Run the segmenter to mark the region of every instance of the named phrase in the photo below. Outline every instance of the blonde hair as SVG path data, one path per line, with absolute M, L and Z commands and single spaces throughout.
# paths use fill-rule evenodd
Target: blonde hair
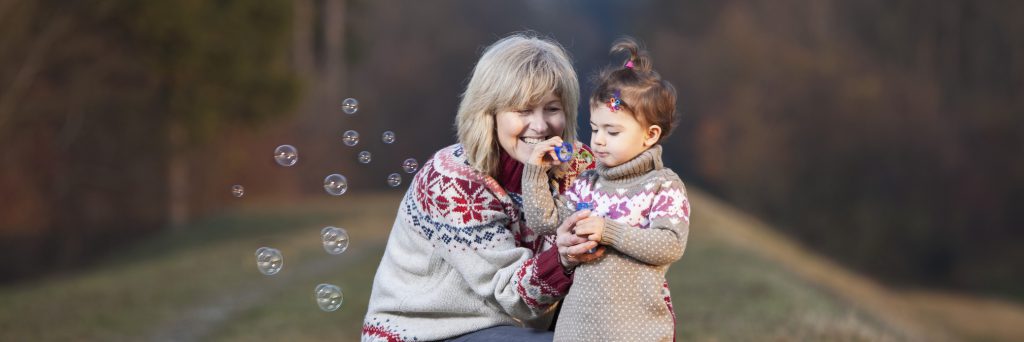
M 658 125 L 661 129 L 660 142 L 669 136 L 676 124 L 677 115 L 676 110 L 677 93 L 673 85 L 662 78 L 653 68 L 653 64 L 648 52 L 640 47 L 639 43 L 631 37 L 624 37 L 617 40 L 613 43 L 611 53 L 628 52 L 630 56 L 626 63 L 632 63 L 631 67 L 625 65 L 605 69 L 595 77 L 596 88 L 590 98 L 590 105 L 592 109 L 604 105 L 615 97 L 615 92 L 619 92 L 620 106 L 626 109 L 643 125 Z
M 468 164 L 491 177 L 497 175 L 500 146 L 497 139 L 495 115 L 500 111 L 537 105 L 548 94 L 553 93 L 560 98 L 566 118 L 566 124 L 561 136 L 564 141 L 576 142 L 577 123 L 576 119 L 579 100 L 579 83 L 567 52 L 557 42 L 528 33 L 515 33 L 498 41 L 486 48 L 476 65 L 462 98 L 456 118 L 456 127 L 458 138 L 464 149 Z

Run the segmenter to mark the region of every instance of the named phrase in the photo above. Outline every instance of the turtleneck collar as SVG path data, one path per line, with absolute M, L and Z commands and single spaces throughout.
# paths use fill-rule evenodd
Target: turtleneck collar
M 664 168 L 662 160 L 662 146 L 658 144 L 646 150 L 627 162 L 610 168 L 600 163 L 597 166 L 597 172 L 603 178 L 609 180 L 614 180 L 627 179 L 642 175 L 654 170 Z
M 499 158 L 498 173 L 495 179 L 502 187 L 507 192 L 521 194 L 522 192 L 522 188 L 521 184 L 524 165 L 506 153 L 504 149 L 499 146 Z

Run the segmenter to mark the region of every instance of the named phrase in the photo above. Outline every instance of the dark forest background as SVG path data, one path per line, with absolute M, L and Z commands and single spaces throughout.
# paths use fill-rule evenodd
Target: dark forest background
M 647 44 L 657 69 L 679 89 L 680 128 L 666 143 L 666 161 L 693 187 L 705 189 L 770 222 L 806 245 L 853 268 L 899 286 L 963 290 L 1024 300 L 1024 218 L 1024 23 L 1024 3 L 1011 1 L 834 0 L 720 1 L 433 1 L 429 2 L 289 0 L 235 1 L 42 1 L 0 0 L 0 249 L 1 256 L 0 279 L 9 282 L 69 270 L 154 233 L 179 229 L 185 223 L 238 204 L 229 187 L 243 183 L 247 200 L 270 202 L 324 195 L 320 185 L 324 176 L 338 171 L 348 176 L 353 191 L 385 189 L 385 177 L 410 156 L 424 162 L 434 150 L 454 142 L 453 120 L 461 91 L 482 47 L 513 31 L 532 30 L 560 41 L 572 54 L 587 93 L 587 77 L 601 66 L 621 63 L 622 56 L 608 56 L 608 45 L 619 35 L 632 35 Z M 299 148 L 300 162 L 290 170 L 275 166 L 271 157 L 275 145 L 291 144 Z M 349 118 L 340 112 L 340 101 L 349 96 L 360 100 L 361 111 Z M 363 141 L 354 149 L 340 144 L 341 131 L 359 130 Z M 365 149 L 375 153 L 372 164 L 357 164 L 355 153 Z M 385 129 L 397 133 L 397 143 L 385 146 L 378 138 Z

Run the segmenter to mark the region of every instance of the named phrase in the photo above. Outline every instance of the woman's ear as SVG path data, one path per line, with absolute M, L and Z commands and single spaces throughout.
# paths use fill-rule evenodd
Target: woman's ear
M 647 147 L 653 146 L 655 144 L 660 140 L 662 129 L 659 125 L 651 125 L 646 129 L 644 142 L 644 146 Z

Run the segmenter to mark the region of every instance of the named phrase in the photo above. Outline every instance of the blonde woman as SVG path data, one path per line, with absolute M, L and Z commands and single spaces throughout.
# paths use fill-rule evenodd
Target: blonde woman
M 577 265 L 599 258 L 605 250 L 596 243 L 569 233 L 574 223 L 583 217 L 571 217 L 553 231 L 535 231 L 524 222 L 521 193 L 522 170 L 536 144 L 556 136 L 575 145 L 577 151 L 590 151 L 576 140 L 576 120 L 579 91 L 578 79 L 565 50 L 556 42 L 529 34 L 513 34 L 488 46 L 475 67 L 456 116 L 458 143 L 440 150 L 419 170 L 402 200 L 383 257 L 376 274 L 362 333 L 362 341 L 551 341 L 554 335 L 548 330 L 557 302 L 565 296 L 572 282 L 572 271 Z M 579 173 L 594 168 L 593 161 L 579 157 L 552 169 L 548 174 L 552 195 L 563 193 Z M 586 252 L 597 247 L 595 254 Z

